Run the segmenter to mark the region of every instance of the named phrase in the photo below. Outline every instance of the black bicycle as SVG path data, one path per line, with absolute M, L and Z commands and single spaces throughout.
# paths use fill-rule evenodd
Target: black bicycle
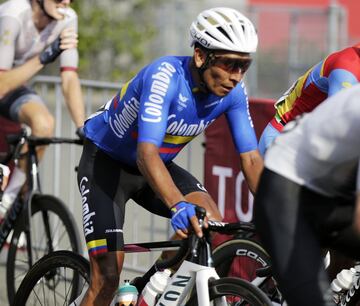
M 80 252 L 82 248 L 76 224 L 71 213 L 61 200 L 51 195 L 42 194 L 41 189 L 36 148 L 43 145 L 66 143 L 75 144 L 81 144 L 80 139 L 54 138 L 42 138 L 31 136 L 28 129 L 22 128 L 20 134 L 10 135 L 7 136 L 7 141 L 10 147 L 10 152 L 1 163 L 5 164 L 12 160 L 17 163 L 20 158 L 27 158 L 26 181 L 26 192 L 18 197 L 8 210 L 0 226 L 0 251 L 9 242 L 9 246 L 6 266 L 7 272 L 7 289 L 8 299 L 11 306 L 15 296 L 15 293 L 27 271 L 31 268 L 36 261 L 47 254 L 59 249 L 70 250 L 76 253 Z M 21 153 L 25 145 L 26 145 L 26 153 Z
M 273 305 L 265 293 L 248 281 L 237 278 L 225 277 L 219 277 L 213 267 L 210 232 L 218 232 L 230 234 L 242 228 L 245 224 L 239 223 L 230 224 L 218 222 L 210 223 L 208 229 L 203 229 L 205 237 L 199 238 L 193 234 L 186 240 L 142 243 L 125 245 L 125 252 L 131 253 L 149 251 L 160 251 L 165 249 L 178 248 L 176 255 L 168 260 L 155 263 L 158 270 L 174 266 L 183 261 L 177 272 L 173 275 L 171 280 L 157 304 L 161 306 L 169 295 L 173 296 L 172 301 L 167 301 L 167 305 L 205 305 L 204 301 L 211 301 L 211 305 L 248 305 L 261 306 Z M 14 306 L 35 305 L 68 305 L 87 288 L 89 280 L 89 264 L 84 258 L 71 252 L 59 251 L 50 254 L 39 260 L 31 269 L 23 280 L 16 295 Z M 200 225 L 205 215 L 204 209 L 197 213 Z
M 283 299 L 276 282 L 272 276 L 271 263 L 270 257 L 257 238 L 256 231 L 254 224 L 245 222 L 239 222 L 239 228 L 231 238 L 217 246 L 213 251 L 214 265 L 219 276 L 224 277 L 235 277 L 247 280 L 267 294 L 271 301 L 279 304 L 283 303 Z

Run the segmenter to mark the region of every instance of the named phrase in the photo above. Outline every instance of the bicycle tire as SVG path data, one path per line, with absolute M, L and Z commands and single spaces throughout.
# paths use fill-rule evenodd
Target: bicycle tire
M 24 278 L 15 296 L 14 302 L 13 306 L 38 305 L 68 305 L 79 296 L 82 290 L 89 284 L 90 278 L 90 266 L 88 261 L 80 255 L 69 251 L 55 251 L 45 256 L 35 263 Z M 58 293 L 54 295 L 56 286 L 61 287 L 62 276 L 60 271 L 67 268 L 71 269 L 75 272 L 71 276 L 71 285 L 67 288 L 72 292 L 66 292 L 66 285 L 64 294 Z M 57 299 L 64 297 L 65 300 L 61 302 Z M 51 292 L 51 294 L 46 294 L 47 292 Z M 44 297 L 44 301 L 40 300 Z
M 217 272 L 220 277 L 237 277 L 251 282 L 256 276 L 256 269 L 271 265 L 270 257 L 261 245 L 256 240 L 248 238 L 237 238 L 235 239 L 224 242 L 214 249 L 213 254 L 214 266 Z M 282 298 L 275 282 L 271 277 L 267 281 L 260 286 L 261 290 L 266 293 L 269 298 L 278 303 Z
M 264 267 L 271 264 L 270 257 L 264 249 L 256 240 L 250 239 L 237 238 L 225 242 L 216 247 L 213 251 L 214 266 L 216 270 L 220 277 L 225 277 L 230 276 L 231 270 L 231 265 L 235 264 L 234 261 L 236 258 L 239 262 L 237 263 L 240 267 L 242 259 L 249 261 L 250 260 L 255 263 L 257 263 L 251 271 L 247 271 L 249 278 L 246 280 L 252 280 L 255 275 L 256 269 L 260 267 Z M 238 275 L 235 275 L 236 277 L 245 278 Z M 237 271 L 233 271 L 232 273 L 237 273 Z
M 226 298 L 229 305 L 248 306 L 272 306 L 273 304 L 264 292 L 260 289 L 249 282 L 243 279 L 228 277 L 215 280 L 209 282 L 209 291 L 210 301 L 214 301 L 216 299 L 225 296 L 232 295 Z M 197 293 L 195 289 L 186 305 L 189 306 L 193 306 L 198 305 Z M 217 304 L 211 304 L 215 306 Z
M 59 199 L 49 195 L 35 195 L 32 199 L 31 224 L 32 228 L 30 232 L 34 231 L 33 224 L 39 226 L 40 223 L 45 228 L 43 216 L 44 211 L 49 215 L 49 218 L 56 219 L 49 225 L 52 229 L 50 234 L 53 245 L 49 248 L 49 237 L 45 237 L 46 234 L 41 237 L 36 237 L 37 241 L 37 245 L 44 245 L 43 251 L 40 247 L 35 247 L 35 239 L 32 240 L 33 264 L 40 258 L 49 253 L 52 247 L 52 251 L 62 249 L 70 250 L 79 254 L 82 248 L 76 224 L 72 215 L 63 202 Z M 23 247 L 22 249 L 18 247 L 20 234 L 24 233 L 24 223 L 20 217 L 14 227 L 7 258 L 7 289 L 8 299 L 11 305 L 18 287 L 22 279 L 29 268 L 27 250 Z M 59 225 L 63 227 L 62 233 L 56 232 Z M 59 237 L 59 245 L 55 245 L 55 237 Z M 27 211 L 22 212 L 27 214 Z

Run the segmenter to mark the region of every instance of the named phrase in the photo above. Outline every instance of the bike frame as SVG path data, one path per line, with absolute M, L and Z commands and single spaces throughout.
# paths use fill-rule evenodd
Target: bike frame
M 173 306 L 186 304 L 185 303 L 195 284 L 198 300 L 198 305 L 206 306 L 210 306 L 209 287 L 209 281 L 215 279 L 220 279 L 214 267 L 208 267 L 185 260 L 176 273 L 172 276 L 170 281 L 160 299 L 156 304 L 156 306 Z M 226 306 L 227 304 L 225 298 L 222 297 L 219 305 Z
M 25 225 L 25 229 L 27 244 L 31 246 L 31 238 L 29 234 L 30 229 L 31 209 L 31 200 L 34 194 L 41 193 L 40 185 L 40 181 L 38 167 L 38 162 L 35 145 L 28 144 L 28 164 L 26 173 L 27 179 L 27 185 L 29 189 L 26 194 L 24 202 L 17 198 L 8 210 L 0 227 L 0 252 L 5 244 L 6 240 L 14 226 L 16 221 L 18 220 L 23 210 L 28 212 L 27 216 L 23 220 Z M 17 164 L 17 155 L 19 155 L 21 150 L 23 146 L 26 142 L 26 132 L 24 131 L 14 151 L 15 159 L 15 164 Z M 28 256 L 30 265 L 32 265 L 32 260 L 31 247 L 28 247 Z
M 23 128 L 20 134 L 9 136 L 9 143 L 14 142 L 16 145 L 15 149 L 6 158 L 7 162 L 14 158 L 15 164 L 17 164 L 23 147 L 26 143 L 28 152 L 26 154 L 27 159 L 26 178 L 26 182 L 28 189 L 23 201 L 18 198 L 15 201 L 8 210 L 0 227 L 0 252 L 3 247 L 8 236 L 24 210 L 24 218 L 20 221 L 24 223 L 28 257 L 30 268 L 33 263 L 31 235 L 30 234 L 31 224 L 32 200 L 35 195 L 42 194 L 39 173 L 38 159 L 36 149 L 37 146 L 42 145 L 61 143 L 75 143 L 80 145 L 81 141 L 76 139 L 58 138 L 41 138 L 29 136 L 31 132 L 27 129 Z M 50 248 L 49 252 L 53 251 L 52 248 L 53 244 L 49 230 L 50 229 L 49 218 L 46 212 L 43 212 L 43 219 L 47 236 L 49 240 L 48 244 Z

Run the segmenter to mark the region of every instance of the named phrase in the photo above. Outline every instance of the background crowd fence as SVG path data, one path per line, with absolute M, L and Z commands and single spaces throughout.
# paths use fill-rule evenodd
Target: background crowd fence
M 239 10 L 252 20 L 257 30 L 259 38 L 258 50 L 254 56 L 254 60 L 246 76 L 246 82 L 249 95 L 254 97 L 276 99 L 301 75 L 309 68 L 321 60 L 330 53 L 345 47 L 350 43 L 348 35 L 348 18 L 346 9 L 334 1 L 329 1 L 330 6 L 301 6 L 296 4 L 290 5 L 263 4 L 249 5 L 249 1 L 227 0 L 220 5 L 232 7 Z M 156 18 L 158 33 L 149 49 L 151 50 L 151 58 L 169 54 L 190 55 L 193 49 L 189 47 L 189 26 L 196 16 L 198 12 L 219 5 L 219 1 L 207 0 L 189 2 L 185 0 L 173 0 L 162 4 L 160 8 L 156 7 Z
M 260 98 L 266 98 L 277 99 L 297 78 L 330 53 L 348 46 L 348 22 L 347 11 L 340 5 L 333 2 L 327 7 L 322 6 L 300 7 L 296 5 L 289 6 L 266 4 L 247 6 L 248 17 L 255 23 L 258 32 L 259 40 L 259 45 L 254 62 L 248 73 L 247 82 L 250 95 Z

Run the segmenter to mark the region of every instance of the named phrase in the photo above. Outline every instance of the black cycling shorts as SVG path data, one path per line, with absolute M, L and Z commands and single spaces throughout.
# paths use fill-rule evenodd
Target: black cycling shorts
M 132 199 L 148 211 L 163 217 L 170 218 L 171 214 L 167 206 L 157 197 L 148 184 L 145 179 L 138 170 L 125 165 L 115 160 L 105 153 L 90 141 L 86 140 L 84 146 L 83 151 L 78 170 L 78 183 L 82 199 L 83 211 L 83 226 L 85 238 L 90 256 L 96 255 L 105 252 L 123 250 L 123 228 L 125 212 L 125 205 L 128 200 Z M 166 166 L 174 182 L 183 195 L 196 191 L 206 192 L 205 189 L 199 181 L 188 172 L 172 162 Z
M 12 91 L 5 96 L 0 100 L 0 114 L 6 118 L 15 122 L 19 122 L 19 111 L 22 105 L 31 101 L 43 104 L 45 104 L 41 97 L 33 90 L 28 87 L 24 86 L 20 86 L 20 87 Z
M 279 283 L 280 289 L 289 305 L 300 306 L 308 305 L 321 306 L 333 305 L 329 280 L 324 268 L 324 261 L 322 256 L 321 247 L 336 250 L 353 258 L 360 258 L 360 238 L 352 227 L 355 203 L 355 198 L 330 198 L 303 187 L 265 168 L 261 177 L 254 203 L 254 220 L 261 239 L 265 247 L 271 256 L 275 279 Z

